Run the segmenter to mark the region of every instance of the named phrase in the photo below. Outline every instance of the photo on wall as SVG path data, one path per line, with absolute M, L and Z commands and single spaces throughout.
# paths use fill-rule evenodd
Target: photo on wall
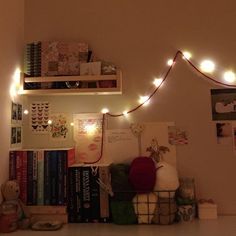
M 12 123 L 16 123 L 18 119 L 17 116 L 18 118 L 18 113 L 17 115 L 18 111 L 17 112 L 18 108 L 18 105 L 16 103 L 12 102 L 11 109 L 11 117 Z
M 212 115 L 212 119 L 215 120 L 236 120 L 236 89 L 212 89 L 211 92 Z
M 217 122 L 216 125 L 217 142 L 217 144 L 230 145 L 232 145 L 232 139 L 233 133 L 232 124 L 229 122 Z

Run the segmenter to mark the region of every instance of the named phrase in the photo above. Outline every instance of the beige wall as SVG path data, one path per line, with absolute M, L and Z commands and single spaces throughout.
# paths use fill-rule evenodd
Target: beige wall
M 53 112 L 66 112 L 70 114 L 82 112 L 99 112 L 104 105 L 110 108 L 111 112 L 118 113 L 136 106 L 138 96 L 152 91 L 151 83 L 154 76 L 161 76 L 166 70 L 166 60 L 174 55 L 178 49 L 187 49 L 192 51 L 196 63 L 208 56 L 218 63 L 216 77 L 221 78 L 223 69 L 236 68 L 235 40 L 236 30 L 234 25 L 236 4 L 233 0 L 222 3 L 222 1 L 158 1 L 154 0 L 144 1 L 113 0 L 87 1 L 76 0 L 64 1 L 48 0 L 34 1 L 26 0 L 25 25 L 25 41 L 30 42 L 36 40 L 67 40 L 86 41 L 100 58 L 111 61 L 122 68 L 124 89 L 123 95 L 107 96 L 88 96 L 38 97 L 30 98 L 29 102 L 44 99 L 51 102 Z M 132 114 L 129 118 L 129 122 L 175 121 L 176 125 L 184 127 L 189 132 L 189 146 L 177 146 L 177 160 L 178 170 L 181 176 L 195 176 L 198 198 L 212 198 L 218 203 L 220 214 L 236 214 L 236 191 L 235 187 L 236 171 L 236 157 L 233 153 L 232 146 L 220 146 L 216 144 L 215 125 L 211 118 L 210 88 L 216 87 L 204 79 L 179 58 L 178 62 L 160 91 L 153 98 L 150 105 Z M 26 126 L 25 129 L 26 146 L 55 146 L 59 143 L 50 143 L 48 139 L 37 136 L 32 136 Z M 117 119 L 113 118 L 109 120 L 110 127 L 126 127 L 129 123 L 124 119 Z M 73 144 L 71 139 L 63 145 Z
M 9 93 L 10 86 L 12 82 L 14 71 L 21 66 L 23 53 L 22 52 L 23 47 L 24 5 L 24 1 L 1 1 L 0 6 L 0 27 L 1 31 L 0 44 L 0 78 L 1 82 L 0 93 L 0 105 L 1 103 L 0 122 L 0 164 L 1 168 L 0 175 L 0 184 L 6 180 L 8 176 L 8 156 L 10 144 L 11 104 L 11 99 Z M 18 102 L 19 98 L 14 101 Z

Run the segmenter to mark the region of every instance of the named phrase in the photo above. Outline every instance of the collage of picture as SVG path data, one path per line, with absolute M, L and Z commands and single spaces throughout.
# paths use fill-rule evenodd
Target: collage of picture
M 21 145 L 22 141 L 22 117 L 23 119 L 22 112 L 22 104 L 12 102 L 11 111 L 11 146 Z

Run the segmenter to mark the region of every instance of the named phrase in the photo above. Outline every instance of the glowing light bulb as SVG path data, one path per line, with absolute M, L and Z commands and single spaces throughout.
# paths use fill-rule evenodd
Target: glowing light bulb
M 162 78 L 155 78 L 153 82 L 153 84 L 157 87 L 159 87 L 161 84 L 163 80 Z
M 211 73 L 212 72 L 215 70 L 215 66 L 214 62 L 213 62 L 210 60 L 205 60 L 201 62 L 200 67 L 203 72 Z
M 183 52 L 183 57 L 184 59 L 188 59 L 189 60 L 192 56 L 192 54 L 190 52 L 186 51 Z
M 123 114 L 125 116 L 129 115 L 128 114 L 128 111 L 124 111 Z
M 109 112 L 110 111 L 106 108 L 103 108 L 101 111 L 101 113 L 105 114 Z
M 145 106 L 149 104 L 150 100 L 148 100 L 149 98 L 149 96 L 140 96 L 139 101 L 139 103 L 144 105 Z
M 26 109 L 22 112 L 26 115 L 30 114 L 28 113 L 30 112 Z
M 48 120 L 48 124 L 51 125 L 52 124 L 52 120 Z
M 19 84 L 20 82 L 20 74 L 21 72 L 19 68 L 17 68 L 14 73 L 13 78 L 13 79 L 16 84 Z
M 236 77 L 235 78 L 235 73 L 232 71 L 226 71 L 224 74 L 224 80 L 228 82 L 232 82 L 231 83 L 235 81 Z
M 88 135 L 93 135 L 95 132 L 97 128 L 98 127 L 94 124 L 90 124 L 88 125 L 87 125 L 84 127 Z
M 167 61 L 167 65 L 172 66 L 174 62 L 172 59 L 170 59 Z
M 74 126 L 74 123 L 72 122 L 69 124 L 72 126 Z
M 14 99 L 15 96 L 16 98 L 17 92 L 16 88 L 15 83 L 12 83 L 10 87 L 10 91 L 9 92 L 12 99 Z

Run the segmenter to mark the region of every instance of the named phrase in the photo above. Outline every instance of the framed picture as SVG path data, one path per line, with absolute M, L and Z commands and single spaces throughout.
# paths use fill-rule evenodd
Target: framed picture
M 13 145 L 17 143 L 17 132 L 16 127 L 11 127 L 11 145 Z
M 211 92 L 212 115 L 212 119 L 215 120 L 236 120 L 236 89 L 212 89 Z
M 16 123 L 18 118 L 17 119 L 18 115 L 17 112 L 18 114 L 17 109 L 18 111 L 18 105 L 16 103 L 12 102 L 11 111 L 11 117 L 12 123 Z

